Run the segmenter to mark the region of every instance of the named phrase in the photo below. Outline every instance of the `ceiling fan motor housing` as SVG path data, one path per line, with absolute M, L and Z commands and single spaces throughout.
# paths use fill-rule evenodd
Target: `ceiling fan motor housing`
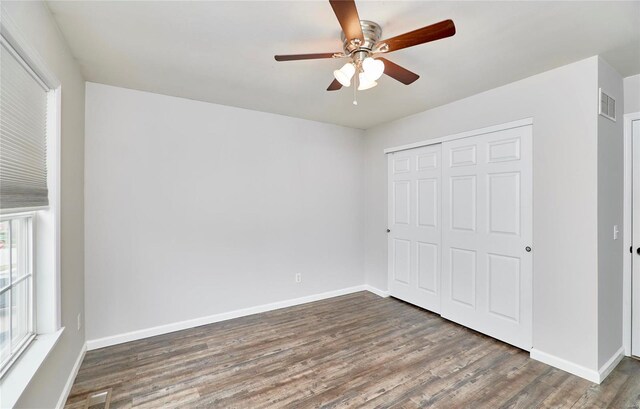
M 381 39 L 382 31 L 381 26 L 374 22 L 366 20 L 360 20 L 364 40 L 363 44 L 359 44 L 360 40 L 358 39 L 352 40 L 346 38 L 344 32 L 341 33 L 341 37 L 343 42 L 343 47 L 345 54 L 349 55 L 358 52 L 358 54 L 366 56 L 370 54 L 376 44 Z

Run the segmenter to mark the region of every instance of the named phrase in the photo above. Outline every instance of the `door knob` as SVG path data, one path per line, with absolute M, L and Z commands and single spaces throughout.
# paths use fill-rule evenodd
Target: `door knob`
M 389 229 L 386 230 L 388 234 L 389 233 L 392 231 Z M 639 255 L 640 253 L 640 248 L 639 250 Z
M 531 247 L 527 246 L 526 248 L 525 246 L 525 250 L 528 252 L 531 252 L 532 248 L 531 250 Z
M 638 248 L 637 249 L 637 254 L 640 255 L 640 247 Z

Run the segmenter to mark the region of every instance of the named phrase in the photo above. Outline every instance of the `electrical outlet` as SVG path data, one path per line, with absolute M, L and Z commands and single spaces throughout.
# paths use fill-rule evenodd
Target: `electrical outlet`
M 295 282 L 297 283 L 301 283 L 302 280 L 301 273 L 296 273 L 295 276 Z
M 614 225 L 613 228 L 613 240 L 617 240 L 618 239 L 619 231 L 618 225 Z
M 77 326 L 78 332 L 81 328 L 81 313 L 78 313 L 77 318 Z

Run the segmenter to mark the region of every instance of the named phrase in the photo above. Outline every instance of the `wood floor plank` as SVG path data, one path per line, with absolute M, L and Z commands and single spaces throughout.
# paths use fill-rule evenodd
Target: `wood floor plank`
M 83 408 L 89 394 L 112 388 L 111 408 L 337 408 L 531 408 L 587 408 L 592 407 L 631 408 L 640 406 L 640 362 L 626 358 L 602 385 L 597 385 L 530 359 L 525 352 L 443 319 L 439 316 L 391 298 L 384 299 L 367 292 L 362 292 L 198 327 L 88 352 L 76 378 L 65 409 Z
M 554 387 L 553 391 L 536 407 L 540 409 L 571 408 L 581 397 L 584 392 L 591 384 L 590 382 L 584 379 L 565 373 L 567 375 L 563 382 Z

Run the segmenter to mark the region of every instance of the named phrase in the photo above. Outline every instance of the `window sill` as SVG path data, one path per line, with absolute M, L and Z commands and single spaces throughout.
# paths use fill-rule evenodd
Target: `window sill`
M 12 408 L 16 403 L 49 354 L 57 343 L 64 329 L 64 327 L 53 333 L 43 334 L 36 335 L 36 338 L 20 357 L 12 366 L 0 381 L 0 408 Z

